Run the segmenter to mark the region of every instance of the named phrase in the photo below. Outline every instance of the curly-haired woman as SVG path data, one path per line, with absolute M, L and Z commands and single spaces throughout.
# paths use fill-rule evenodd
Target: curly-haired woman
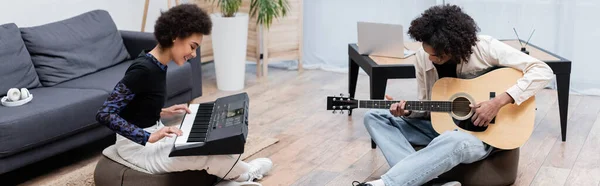
M 413 38 L 422 43 L 422 48 L 417 51 L 415 65 L 418 96 L 418 100 L 430 100 L 432 86 L 438 79 L 443 77 L 472 78 L 479 76 L 497 67 L 511 67 L 522 71 L 524 75 L 511 87 L 491 100 L 472 105 L 475 113 L 472 119 L 476 126 L 486 126 L 504 105 L 511 104 L 520 104 L 534 95 L 550 81 L 553 73 L 547 64 L 507 45 L 489 36 L 476 34 L 479 30 L 474 20 L 457 6 L 453 5 L 440 5 L 429 8 L 419 17 L 412 21 L 408 33 Z M 374 186 L 421 185 L 430 181 L 461 163 L 471 163 L 486 158 L 493 148 L 472 135 L 458 130 L 450 131 L 439 134 L 434 130 L 428 112 L 410 111 L 404 110 L 405 100 L 392 105 L 389 110 L 371 110 L 364 116 L 364 123 L 371 137 L 381 150 L 391 168 L 380 179 L 364 183 L 354 182 L 362 186 Z M 427 146 L 416 153 L 411 145 Z M 461 185 L 457 182 L 451 182 L 444 185 Z M 387 95 L 387 99 L 393 99 Z
M 124 77 L 117 83 L 112 92 L 97 113 L 96 118 L 99 122 L 117 133 L 116 147 L 119 155 L 127 161 L 152 173 L 163 173 L 190 170 L 205 170 L 210 174 L 229 180 L 240 182 L 251 182 L 255 179 L 260 179 L 272 168 L 272 162 L 266 158 L 258 158 L 248 163 L 241 161 L 235 163 L 237 159 L 232 155 L 168 157 L 173 144 L 165 142 L 166 138 L 176 135 L 182 135 L 182 131 L 176 127 L 166 127 L 160 122 L 161 118 L 172 116 L 176 114 L 190 111 L 185 104 L 162 108 L 165 104 L 167 65 L 171 61 L 180 66 L 184 65 L 187 60 L 196 57 L 196 49 L 200 46 L 203 36 L 210 34 L 212 27 L 211 19 L 205 12 L 195 5 L 191 4 L 183 4 L 172 8 L 161 14 L 156 22 L 154 35 L 158 43 L 153 49 L 144 51 L 137 57 L 126 71 Z

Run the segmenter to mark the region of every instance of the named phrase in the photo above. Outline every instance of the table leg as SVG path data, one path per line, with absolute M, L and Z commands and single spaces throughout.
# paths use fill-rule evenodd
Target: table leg
M 381 77 L 382 76 L 377 76 L 376 73 L 372 73 L 370 79 L 370 98 L 373 99 L 377 99 L 379 100 L 384 99 L 387 85 L 387 78 Z M 376 148 L 376 144 L 371 138 L 371 148 L 374 149 Z
M 356 90 L 356 86 L 357 82 L 359 67 L 357 63 L 350 57 L 349 58 L 349 63 L 348 61 L 349 67 L 349 78 L 348 91 L 349 97 L 354 98 Z M 352 110 L 348 110 L 348 115 L 350 115 L 352 114 Z
M 559 105 L 560 120 L 561 128 L 562 142 L 566 141 L 566 139 L 567 125 L 569 100 L 570 74 L 556 74 L 557 84 L 558 99 Z
M 387 78 L 382 77 L 377 75 L 374 73 L 373 73 L 370 78 L 370 99 L 382 100 L 385 96 L 385 93 L 387 85 Z

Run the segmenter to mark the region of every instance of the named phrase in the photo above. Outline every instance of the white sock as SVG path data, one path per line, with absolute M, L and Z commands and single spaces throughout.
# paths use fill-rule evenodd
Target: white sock
M 244 173 L 242 174 L 236 179 L 234 180 L 237 182 L 243 182 L 248 181 L 249 177 L 248 173 Z
M 246 162 L 242 161 L 238 161 L 235 166 L 237 167 L 235 169 L 237 170 L 241 168 L 241 169 L 247 171 L 236 177 L 229 177 L 228 175 L 229 179 L 227 180 L 230 180 L 238 182 L 244 182 L 249 180 L 250 176 L 248 173 L 248 172 L 250 169 L 250 165 Z
M 384 180 L 379 179 L 377 180 L 373 180 L 375 181 L 366 182 L 374 186 L 385 186 L 384 182 L 382 181 Z

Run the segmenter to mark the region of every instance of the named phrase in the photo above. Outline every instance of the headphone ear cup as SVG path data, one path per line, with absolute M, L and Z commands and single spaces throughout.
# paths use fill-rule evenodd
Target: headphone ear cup
M 27 88 L 21 88 L 20 91 L 21 92 L 20 99 L 23 100 L 29 97 L 30 95 L 30 94 Z
M 10 88 L 7 93 L 7 97 L 9 101 L 17 101 L 19 100 L 21 96 L 21 91 L 20 93 L 19 89 L 15 88 Z

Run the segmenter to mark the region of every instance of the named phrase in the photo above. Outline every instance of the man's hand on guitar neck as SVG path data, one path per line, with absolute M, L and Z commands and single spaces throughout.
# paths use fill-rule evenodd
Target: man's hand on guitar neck
M 498 113 L 501 108 L 505 105 L 514 102 L 513 98 L 505 92 L 497 97 L 491 100 L 481 102 L 475 105 L 470 105 L 471 108 L 475 109 L 475 112 L 472 118 L 473 124 L 476 126 L 486 126 L 490 123 L 491 119 L 495 117 Z
M 397 117 L 402 116 L 406 116 L 410 114 L 410 111 L 408 111 L 404 110 L 406 102 L 405 100 L 401 100 L 400 102 L 392 104 L 390 107 L 390 110 L 391 114 Z M 386 99 L 390 100 L 394 100 L 393 99 L 391 96 L 387 95 L 385 95 Z

